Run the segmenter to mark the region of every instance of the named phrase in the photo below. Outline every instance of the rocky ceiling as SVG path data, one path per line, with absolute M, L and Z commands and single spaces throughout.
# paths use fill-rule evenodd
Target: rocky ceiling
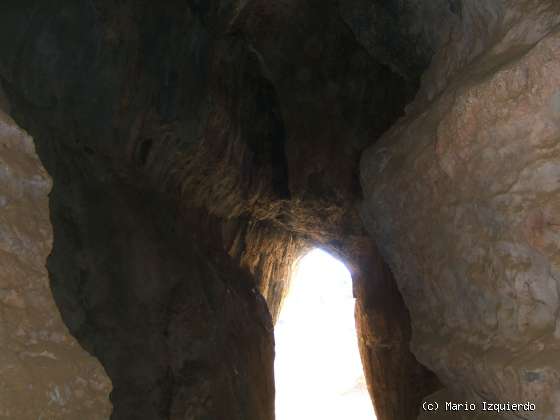
M 356 317 L 368 385 L 379 420 L 417 419 L 422 399 L 445 386 L 436 397 L 484 399 L 532 398 L 542 390 L 540 419 L 558 418 L 560 405 L 553 395 L 559 371 L 549 364 L 528 370 L 540 352 L 553 353 L 550 335 L 555 302 L 538 297 L 557 285 L 550 263 L 556 254 L 543 226 L 554 223 L 553 188 L 539 178 L 528 184 L 532 192 L 543 190 L 542 209 L 533 211 L 533 257 L 510 262 L 539 267 L 532 279 L 546 278 L 544 289 L 506 303 L 500 284 L 517 281 L 505 266 L 497 270 L 497 249 L 510 249 L 506 256 L 521 255 L 499 240 L 516 219 L 503 209 L 524 205 L 522 198 L 492 204 L 477 191 L 504 190 L 514 175 L 489 169 L 489 160 L 521 153 L 550 161 L 557 157 L 548 145 L 559 128 L 556 110 L 541 117 L 533 134 L 510 128 L 521 114 L 530 119 L 556 88 L 557 67 L 550 61 L 558 46 L 554 33 L 560 11 L 553 1 L 411 0 L 152 1 L 142 0 L 4 0 L 0 6 L 0 78 L 4 92 L 0 105 L 33 137 L 39 158 L 54 182 L 49 198 L 54 243 L 47 267 L 54 300 L 71 335 L 102 365 L 111 384 L 112 419 L 270 420 L 274 419 L 273 326 L 285 294 L 293 262 L 308 248 L 321 245 L 344 260 L 351 269 L 357 301 Z M 45 414 L 44 404 L 23 407 L 20 400 L 0 402 L 8 418 L 35 419 L 43 414 L 62 419 L 107 418 L 106 381 L 104 385 L 65 395 L 55 414 Z M 528 335 L 507 324 L 496 324 L 493 308 L 502 305 L 524 311 Z M 37 315 L 23 331 L 22 347 L 47 345 L 52 337 L 34 338 L 43 327 Z M 76 374 L 70 371 L 42 386 L 66 390 Z M 528 361 L 497 368 L 505 348 Z M 100 366 L 82 352 L 74 356 L 103 377 Z M 531 135 L 530 149 L 507 149 L 508 141 L 520 143 Z M 16 369 L 38 370 L 37 359 L 29 358 Z M 15 315 L 9 338 L 22 333 Z M 537 299 L 546 301 L 547 309 L 529 310 Z M 504 165 L 519 176 L 526 164 Z M 505 144 L 485 149 L 490 137 Z M 534 342 L 533 320 L 543 335 Z M 30 196 L 45 195 L 45 189 L 29 189 Z M 544 346 L 541 350 L 522 352 L 526 345 Z M 489 318 L 466 317 L 470 309 Z M 502 105 L 521 97 L 523 105 Z M 538 173 L 550 178 L 549 166 Z M 507 341 L 519 331 L 522 339 Z M 63 350 L 53 356 L 65 360 Z M 501 227 L 488 233 L 487 225 Z M 487 248 L 472 246 L 481 240 Z

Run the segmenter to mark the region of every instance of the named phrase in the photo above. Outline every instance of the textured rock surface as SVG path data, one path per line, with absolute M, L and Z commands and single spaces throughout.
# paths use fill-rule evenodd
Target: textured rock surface
M 107 419 L 111 411 L 109 396 L 111 384 L 100 363 L 86 352 L 69 333 L 61 318 L 50 289 L 46 266 L 46 260 L 52 245 L 52 232 L 49 216 L 47 196 L 51 188 L 51 181 L 36 155 L 33 140 L 0 110 L 0 418 L 28 420 L 45 419 L 61 419 L 74 420 L 78 418 L 97 420 Z
M 252 222 L 234 230 L 235 234 L 230 243 L 224 241 L 229 253 L 242 267 L 246 267 L 253 275 L 256 281 L 256 286 L 261 292 L 265 298 L 273 320 L 276 321 L 283 301 L 288 291 L 288 283 L 297 260 L 309 248 L 310 244 L 302 238 L 291 232 L 283 230 L 266 222 Z
M 507 2 L 499 3 L 502 17 L 496 27 L 489 25 L 483 29 L 495 34 L 491 41 L 480 33 L 479 54 L 473 53 L 470 42 L 458 43 L 439 55 L 462 56 L 471 64 L 459 70 L 456 63 L 446 67 L 444 61 L 435 59 L 431 74 L 449 74 L 447 86 L 424 86 L 423 91 L 443 92 L 428 106 L 421 95 L 409 114 L 362 156 L 361 174 L 364 191 L 363 218 L 394 273 L 411 315 L 413 331 L 412 349 L 419 360 L 435 372 L 456 398 L 493 401 L 533 401 L 537 406 L 537 412 L 522 413 L 523 418 L 552 420 L 560 417 L 559 308 L 560 273 L 557 223 L 560 164 L 560 115 L 559 111 L 560 65 L 560 35 L 555 27 L 560 19 L 558 5 L 551 2 Z M 495 16 L 478 9 L 487 21 Z
M 370 393 L 374 401 L 378 419 L 412 419 L 416 418 L 422 397 L 436 390 L 441 386 L 435 375 L 422 366 L 410 352 L 410 320 L 392 274 L 371 240 L 365 238 L 359 243 L 345 248 L 354 251 L 344 257 L 344 261 L 350 261 L 354 286 L 354 293 L 356 297 L 356 326 L 358 333 L 360 350 Z
M 453 79 L 459 79 L 466 74 L 465 67 L 481 57 L 494 56 L 487 64 L 491 67 L 508 60 L 513 56 L 532 46 L 548 33 L 558 20 L 558 3 L 551 0 L 499 0 L 495 1 L 475 0 L 462 0 L 460 10 L 461 19 L 451 24 L 448 35 L 442 42 L 432 60 L 432 64 L 423 77 L 423 83 L 415 105 L 421 108 L 425 105 L 422 99 L 433 100 Z M 486 68 L 484 72 L 490 72 L 492 68 Z M 444 20 L 442 24 L 446 30 L 447 26 Z

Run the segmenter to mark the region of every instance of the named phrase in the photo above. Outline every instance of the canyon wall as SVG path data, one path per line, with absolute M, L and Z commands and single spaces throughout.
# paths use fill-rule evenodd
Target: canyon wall
M 70 334 L 63 322 L 51 292 L 45 261 L 52 248 L 52 229 L 49 216 L 48 195 L 51 188 L 51 181 L 36 154 L 33 139 L 15 124 L 9 116 L 0 110 L 0 418 L 28 420 L 46 418 L 74 420 L 78 418 L 97 420 L 106 420 L 112 411 L 109 396 L 111 383 L 100 363 L 86 352 Z
M 454 28 L 451 42 L 437 53 L 420 92 L 407 114 L 381 140 L 362 155 L 361 179 L 365 197 L 362 206 L 362 218 L 392 270 L 412 317 L 412 348 L 418 360 L 436 373 L 447 389 L 431 399 L 535 403 L 536 411 L 502 413 L 503 418 L 554 420 L 560 416 L 560 366 L 557 356 L 560 345 L 560 275 L 557 221 L 560 172 L 560 57 L 559 6 L 553 2 L 507 1 L 486 4 L 465 1 L 463 13 L 481 18 L 478 25 Z M 421 418 L 488 418 L 479 413 L 440 413 Z

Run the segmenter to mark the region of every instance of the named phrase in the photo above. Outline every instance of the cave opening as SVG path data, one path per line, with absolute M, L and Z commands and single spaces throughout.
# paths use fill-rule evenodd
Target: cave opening
M 322 249 L 316 248 L 301 257 L 298 261 L 291 279 L 290 288 L 280 313 L 275 329 L 276 352 L 275 367 L 276 395 L 276 420 L 300 420 L 312 418 L 330 419 L 351 418 L 357 420 L 371 420 L 376 418 L 367 387 L 359 351 L 354 314 L 355 300 L 352 290 L 352 279 L 348 268 L 340 261 Z

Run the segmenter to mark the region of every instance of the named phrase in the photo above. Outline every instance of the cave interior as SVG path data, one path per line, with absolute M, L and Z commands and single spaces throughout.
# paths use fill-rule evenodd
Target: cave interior
M 552 0 L 280 0 L 170 0 L 159 2 L 144 0 L 3 0 L 0 6 L 0 109 L 19 127 L 32 137 L 38 158 L 52 181 L 45 218 L 52 226 L 52 245 L 46 260 L 49 288 L 64 325 L 83 358 L 95 361 L 100 378 L 84 391 L 36 404 L 0 398 L 0 418 L 24 419 L 203 420 L 274 420 L 274 330 L 297 259 L 317 247 L 343 261 L 351 272 L 359 349 L 369 392 L 378 420 L 422 420 L 422 402 L 435 395 L 479 401 L 539 400 L 539 412 L 516 418 L 552 420 L 560 413 L 560 365 L 553 353 L 559 348 L 558 305 L 558 237 L 551 237 L 558 203 L 552 181 L 559 167 L 560 69 L 553 52 L 560 52 L 560 6 Z M 28 328 L 5 337 L 28 349 L 35 319 L 29 314 Z M 41 362 L 31 357 L 16 366 L 41 374 Z M 54 370 L 44 387 L 68 380 Z M 0 322 L 18 324 L 18 309 Z M 64 361 L 62 343 L 53 357 Z M 39 188 L 26 180 L 31 196 Z M 34 338 L 33 347 L 52 338 Z M 3 164 L 12 156 L 0 149 Z

